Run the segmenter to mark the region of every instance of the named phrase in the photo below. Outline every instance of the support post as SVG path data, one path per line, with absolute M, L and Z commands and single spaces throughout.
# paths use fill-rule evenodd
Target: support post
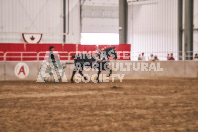
M 66 0 L 63 0 L 63 33 L 65 33 L 66 33 Z M 66 41 L 66 37 L 65 34 L 63 36 L 63 42 L 65 45 Z
M 119 0 L 119 43 L 122 44 L 127 43 L 127 22 L 128 20 L 127 21 L 128 15 L 127 16 L 128 8 L 127 0 Z
M 182 60 L 183 58 L 183 0 L 178 0 L 178 50 L 179 60 Z
M 185 45 L 186 59 L 188 60 L 192 60 L 193 58 L 193 2 L 195 1 L 191 0 L 185 0 Z

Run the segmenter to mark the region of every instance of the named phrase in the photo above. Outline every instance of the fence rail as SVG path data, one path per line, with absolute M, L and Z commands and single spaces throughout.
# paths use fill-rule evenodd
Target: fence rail
M 37 61 L 44 60 L 47 54 L 49 54 L 49 51 L 45 52 L 9 52 L 5 52 L 5 53 L 0 51 L 0 61 Z M 84 53 L 92 54 L 93 55 L 98 53 L 95 51 L 85 52 L 87 51 L 74 51 L 68 52 L 64 51 L 66 52 L 57 52 L 57 53 L 59 56 L 60 60 L 73 60 L 72 57 L 74 55 Z M 135 52 L 131 52 L 131 53 L 128 51 L 125 52 L 117 51 L 117 57 L 121 59 L 119 60 L 128 60 L 137 61 L 140 54 L 142 54 L 143 53 Z M 195 56 L 198 52 L 172 52 L 175 59 L 176 60 L 185 60 L 188 58 L 194 59 Z M 159 59 L 161 61 L 166 61 L 167 59 L 167 54 L 171 55 L 171 53 L 163 52 L 144 52 L 144 57 L 145 55 L 146 60 L 149 60 L 151 54 L 156 55 Z
M 0 51 L 0 61 L 3 61 L 4 59 L 4 52 Z
M 37 61 L 43 60 L 48 58 L 49 54 L 49 52 L 39 52 L 37 55 Z M 64 60 L 62 59 L 60 58 L 68 58 L 65 60 L 70 60 L 70 57 L 68 52 L 53 52 L 58 55 L 60 60 Z
M 179 52 L 143 52 L 146 59 L 146 60 L 150 60 L 149 59 L 152 53 L 153 56 L 157 56 L 159 60 L 163 61 L 167 61 L 168 54 L 170 57 L 172 53 L 174 55 L 172 56 L 176 59 L 174 60 L 191 60 L 195 58 L 195 54 L 198 54 L 198 50 L 197 52 L 193 51 L 195 52 L 190 51 L 186 51 L 186 52 L 181 51 Z M 136 61 L 138 60 L 139 55 L 142 55 L 142 53 L 138 52 L 131 52 L 131 60 Z
M 17 60 L 24 61 L 24 58 L 27 58 L 31 60 L 30 58 L 36 58 L 37 56 L 37 52 L 5 52 L 4 55 L 4 61 L 7 61 L 8 58 L 12 59 L 15 58 Z M 23 55 L 25 54 L 31 54 L 29 55 Z M 34 55 L 32 57 L 32 54 L 36 54 Z

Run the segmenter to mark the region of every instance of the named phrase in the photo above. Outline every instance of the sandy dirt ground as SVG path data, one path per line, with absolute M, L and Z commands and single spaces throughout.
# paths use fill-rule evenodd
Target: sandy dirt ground
M 51 84 L 47 83 L 25 82 L 0 82 L 0 132 L 17 131 L 22 132 L 35 131 L 39 132 L 54 131 L 108 131 L 112 132 L 119 131 L 154 131 L 158 132 L 163 131 L 198 131 L 198 79 L 172 78 L 163 78 L 159 79 L 136 79 L 124 80 L 121 84 L 120 82 L 110 83 L 102 83 L 98 84 L 90 83 L 86 84 L 82 83 L 78 84 L 65 83 Z

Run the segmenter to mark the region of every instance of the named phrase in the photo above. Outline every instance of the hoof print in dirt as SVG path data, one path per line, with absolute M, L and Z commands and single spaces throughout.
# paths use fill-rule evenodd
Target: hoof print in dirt
M 121 87 L 114 86 L 110 88 L 114 89 L 119 89 Z

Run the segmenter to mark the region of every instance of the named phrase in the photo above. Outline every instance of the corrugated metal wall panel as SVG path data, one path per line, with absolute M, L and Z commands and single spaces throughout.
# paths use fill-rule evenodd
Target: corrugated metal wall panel
M 119 15 L 118 0 L 110 1 L 98 1 L 94 0 L 96 1 L 85 1 L 84 5 L 82 7 L 82 33 L 117 33 L 119 32 L 118 28 L 119 18 L 118 13 Z
M 194 53 L 198 53 L 198 5 L 198 0 L 194 0 L 194 28 L 197 29 L 197 30 L 194 31 Z
M 0 14 L 1 18 L 0 25 L 0 32 L 35 32 L 37 33 L 41 32 L 52 33 L 63 33 L 63 0 L 1 0 L 0 3 L 0 10 L 1 10 Z M 70 24 L 71 34 L 68 38 L 67 36 L 67 42 L 70 43 L 75 43 L 80 41 L 80 18 L 79 14 L 80 14 L 79 0 L 70 0 Z M 23 40 L 21 34 L 4 34 L 0 33 L 0 42 L 13 42 L 15 43 L 19 42 L 23 42 Z M 44 33 L 41 43 L 47 43 L 45 42 L 55 43 L 59 43 L 63 42 L 63 36 L 61 35 L 45 35 Z
M 177 29 L 177 0 L 150 0 L 154 2 L 158 2 L 155 4 L 139 4 L 129 6 L 129 20 L 128 43 L 132 43 L 132 52 L 135 52 L 134 56 L 138 56 L 138 54 L 143 52 L 148 53 L 147 55 L 148 57 L 150 53 L 153 53 L 159 56 L 162 56 L 162 51 L 163 52 L 165 52 L 163 56 L 167 56 L 165 54 L 173 52 L 174 53 L 178 51 L 178 43 L 177 36 L 178 38 Z

